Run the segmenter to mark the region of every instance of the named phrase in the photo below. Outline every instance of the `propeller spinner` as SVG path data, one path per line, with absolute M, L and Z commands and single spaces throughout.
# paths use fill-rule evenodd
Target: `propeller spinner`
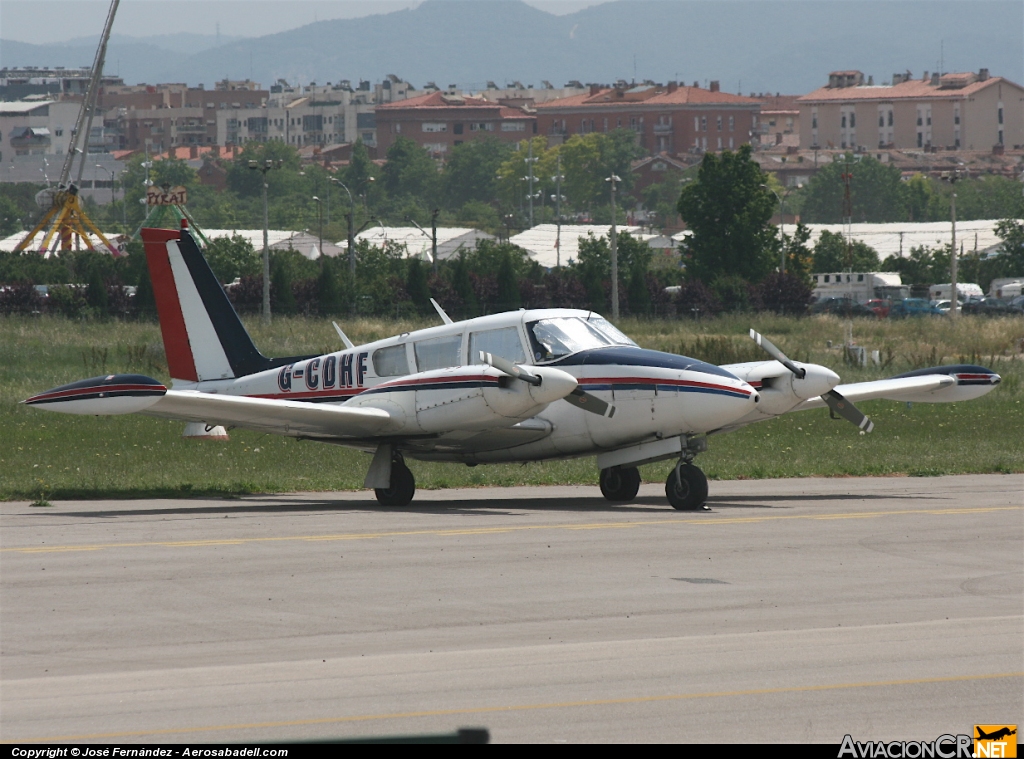
M 874 427 L 873 422 L 851 402 L 833 389 L 821 395 L 822 399 L 827 405 L 833 418 L 841 417 L 856 425 L 859 429 L 866 433 L 870 433 Z M 765 352 L 784 366 L 798 379 L 804 379 L 807 375 L 807 369 L 796 365 L 776 346 L 754 329 L 750 329 L 750 336 Z
M 523 381 L 533 386 L 538 387 L 542 385 L 544 379 L 541 375 L 532 373 L 523 367 L 499 356 L 484 352 L 480 352 L 479 357 L 482 362 L 504 373 L 510 377 Z M 611 418 L 615 412 L 615 406 L 607 403 L 598 397 L 584 391 L 577 386 L 562 398 L 576 407 L 603 417 Z

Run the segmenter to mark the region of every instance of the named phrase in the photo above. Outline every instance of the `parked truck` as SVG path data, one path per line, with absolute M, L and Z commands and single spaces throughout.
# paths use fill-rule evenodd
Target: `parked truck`
M 899 274 L 892 272 L 840 272 L 813 274 L 814 280 L 813 294 L 818 302 L 831 298 L 846 298 L 862 304 L 875 299 L 900 300 L 909 296 L 909 287 L 903 285 Z

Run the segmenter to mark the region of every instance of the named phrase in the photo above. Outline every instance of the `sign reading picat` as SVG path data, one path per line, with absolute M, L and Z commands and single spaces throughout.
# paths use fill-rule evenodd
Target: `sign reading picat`
M 183 186 L 177 186 L 166 189 L 154 185 L 147 188 L 146 195 L 146 201 L 148 206 L 169 205 L 183 205 L 187 203 L 187 189 Z

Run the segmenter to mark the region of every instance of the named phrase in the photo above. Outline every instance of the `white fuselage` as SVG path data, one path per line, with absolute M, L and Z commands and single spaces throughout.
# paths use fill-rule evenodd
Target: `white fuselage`
M 757 391 L 744 381 L 715 366 L 684 357 L 640 349 L 634 345 L 600 345 L 548 356 L 530 326 L 549 320 L 601 319 L 585 311 L 551 309 L 503 313 L 424 329 L 237 379 L 175 384 L 175 389 L 383 409 L 392 417 L 392 424 L 373 440 L 329 440 L 370 450 L 382 436 L 402 441 L 402 449 L 413 458 L 475 462 L 523 461 L 594 454 L 649 440 L 704 433 L 726 426 L 750 413 L 758 399 Z M 576 378 L 580 388 L 616 406 L 611 418 L 587 412 L 502 374 L 478 360 L 481 349 L 519 363 L 555 368 Z

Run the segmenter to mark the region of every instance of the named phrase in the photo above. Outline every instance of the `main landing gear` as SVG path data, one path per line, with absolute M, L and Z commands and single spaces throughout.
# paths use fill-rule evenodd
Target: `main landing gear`
M 414 477 L 400 456 L 396 456 L 393 460 L 391 466 L 390 485 L 386 488 L 374 488 L 377 499 L 381 505 L 392 507 L 403 507 L 408 505 L 412 500 L 416 490 Z
M 623 503 L 631 501 L 636 497 L 641 481 L 641 477 L 637 467 L 611 467 L 600 471 L 600 484 L 601 492 L 608 501 L 615 503 Z
M 670 505 L 676 510 L 691 511 L 706 508 L 705 503 L 708 496 L 708 481 L 703 472 L 692 463 L 696 455 L 707 450 L 707 438 L 703 436 L 687 436 L 683 442 L 678 463 L 667 476 L 665 492 Z M 612 503 L 625 503 L 631 501 L 636 497 L 641 481 L 640 473 L 636 466 L 615 466 L 600 470 L 600 489 L 605 498 Z M 664 456 L 645 460 L 649 462 L 663 460 Z

